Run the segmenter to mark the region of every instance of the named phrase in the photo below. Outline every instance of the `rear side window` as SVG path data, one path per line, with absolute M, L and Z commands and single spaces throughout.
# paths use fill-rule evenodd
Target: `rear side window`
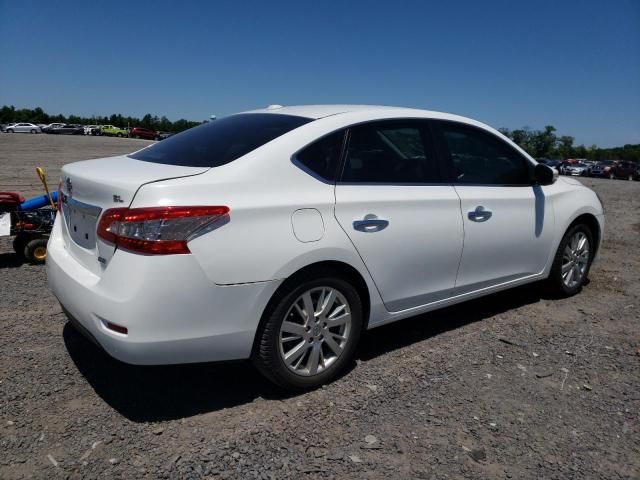
M 227 117 L 190 129 L 166 139 L 161 142 L 130 155 L 131 158 L 150 162 L 182 166 L 205 167 L 216 167 L 229 163 L 280 136 L 313 120 L 304 117 L 276 114 L 239 114 Z
M 526 159 L 510 146 L 489 133 L 476 128 L 454 123 L 440 122 L 439 128 L 453 171 L 454 183 L 461 184 L 506 185 L 532 185 Z
M 302 167 L 313 175 L 325 180 L 332 182 L 336 181 L 343 145 L 345 132 L 342 130 L 331 134 L 317 141 L 300 151 L 295 157 Z
M 439 177 L 435 162 L 426 144 L 426 124 L 419 121 L 394 121 L 374 122 L 351 128 L 345 163 L 341 179 L 343 182 L 366 183 L 415 184 L 439 182 Z

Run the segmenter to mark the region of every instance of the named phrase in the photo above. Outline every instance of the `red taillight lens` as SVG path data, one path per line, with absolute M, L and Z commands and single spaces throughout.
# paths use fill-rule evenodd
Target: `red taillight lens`
M 58 187 L 56 204 L 56 208 L 59 213 L 62 209 L 62 183 L 60 180 Z
M 175 206 L 177 207 L 119 208 L 106 210 L 101 217 L 97 229 L 97 235 L 105 241 L 113 244 L 122 249 L 134 252 L 154 255 L 177 254 L 185 254 L 190 253 L 186 243 L 196 235 L 217 225 L 219 221 L 228 218 L 229 208 L 225 206 Z

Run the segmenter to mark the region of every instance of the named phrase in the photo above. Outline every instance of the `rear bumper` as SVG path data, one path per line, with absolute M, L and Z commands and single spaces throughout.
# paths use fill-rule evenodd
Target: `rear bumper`
M 66 248 L 62 239 L 60 225 L 56 224 L 48 245 L 47 269 L 48 281 L 51 289 L 72 321 L 82 332 L 115 358 L 127 363 L 143 365 L 189 363 L 244 359 L 250 356 L 256 329 L 265 306 L 280 282 L 276 281 L 232 286 L 217 286 L 208 279 L 192 255 L 144 256 L 117 251 L 100 277 L 91 272 L 75 259 Z M 107 328 L 107 321 L 127 328 L 127 334 L 117 333 Z

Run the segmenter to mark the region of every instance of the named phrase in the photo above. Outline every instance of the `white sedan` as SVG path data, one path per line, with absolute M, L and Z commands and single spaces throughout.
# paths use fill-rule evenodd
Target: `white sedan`
M 17 123 L 10 125 L 5 128 L 5 133 L 28 133 L 35 134 L 42 133 L 41 127 L 37 125 L 30 123 L 26 123 Z
M 47 270 L 50 286 L 74 325 L 118 360 L 134 364 L 164 364 L 249 359 L 273 382 L 290 389 L 313 388 L 332 379 L 351 362 L 362 331 L 519 285 L 544 280 L 561 296 L 579 293 L 602 241 L 604 223 L 603 208 L 596 194 L 576 180 L 559 177 L 497 131 L 474 120 L 448 114 L 403 108 L 341 105 L 329 106 L 276 107 L 233 115 L 199 126 L 129 155 L 67 164 L 61 174 L 60 209 L 48 246 Z

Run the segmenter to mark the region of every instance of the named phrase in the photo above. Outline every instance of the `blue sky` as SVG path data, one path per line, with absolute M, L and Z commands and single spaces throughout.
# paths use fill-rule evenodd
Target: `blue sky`
M 219 116 L 269 104 L 358 103 L 401 105 L 451 112 L 469 116 L 501 128 L 557 126 L 560 134 L 574 135 L 578 143 L 608 146 L 640 142 L 640 0 L 520 1 L 306 1 L 191 1 L 117 2 L 0 0 L 0 103 L 24 107 L 40 106 L 50 113 L 156 115 L 201 120 L 213 113 Z

